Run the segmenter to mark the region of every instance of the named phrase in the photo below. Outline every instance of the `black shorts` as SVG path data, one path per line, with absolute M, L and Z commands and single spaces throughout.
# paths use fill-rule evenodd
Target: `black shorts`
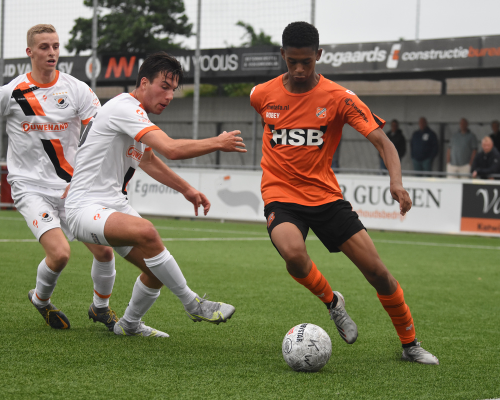
M 338 247 L 359 231 L 366 229 L 359 219 L 357 213 L 353 211 L 350 202 L 343 200 L 337 200 L 337 201 L 318 206 L 305 206 L 292 203 L 272 202 L 265 206 L 264 211 L 267 222 L 267 227 L 270 238 L 273 229 L 278 225 L 284 222 L 288 222 L 294 224 L 301 232 L 305 241 L 310 227 L 326 248 L 331 252 L 340 252 Z

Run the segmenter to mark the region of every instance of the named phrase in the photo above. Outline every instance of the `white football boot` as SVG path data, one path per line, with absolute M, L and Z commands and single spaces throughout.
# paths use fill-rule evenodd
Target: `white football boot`
M 114 326 L 113 331 L 116 335 L 135 336 L 152 337 L 170 337 L 167 333 L 160 331 L 145 325 L 144 321 L 140 321 L 136 324 L 128 324 L 125 320 L 121 319 L 116 322 Z
M 416 345 L 411 347 L 403 348 L 402 357 L 400 358 L 404 361 L 415 362 L 423 364 L 439 365 L 439 360 L 432 354 L 421 347 L 421 342 L 418 342 L 415 340 Z
M 337 305 L 333 308 L 329 308 L 330 317 L 335 323 L 338 331 L 343 340 L 348 344 L 352 344 L 356 341 L 358 334 L 357 326 L 351 318 L 347 313 L 345 309 L 345 301 L 343 296 L 340 292 L 334 291 L 335 296 L 338 298 Z
M 185 310 L 189 318 L 195 322 L 199 322 L 204 321 L 216 324 L 223 322 L 224 323 L 231 318 L 235 311 L 235 307 L 229 304 L 218 302 L 214 302 L 210 301 L 205 298 L 206 294 L 201 299 L 198 295 L 189 305 L 185 306 Z

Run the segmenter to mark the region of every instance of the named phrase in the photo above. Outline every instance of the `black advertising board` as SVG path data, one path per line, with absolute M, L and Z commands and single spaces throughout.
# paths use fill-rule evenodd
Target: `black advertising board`
M 500 234 L 500 183 L 497 184 L 463 184 L 461 225 L 461 231 L 470 232 L 495 233 Z
M 350 79 L 367 80 L 390 79 L 442 79 L 454 77 L 500 76 L 500 36 L 473 37 L 412 41 L 327 45 L 322 45 L 323 53 L 317 65 L 317 71 L 329 78 L 343 80 Z M 264 46 L 262 47 L 215 49 L 201 50 L 200 63 L 200 75 L 202 83 L 257 82 L 269 80 L 286 71 L 286 66 L 280 55 L 280 48 L 276 46 Z M 140 54 L 119 54 L 117 55 L 100 55 L 97 67 L 98 77 L 98 86 L 129 85 L 134 83 L 139 68 L 145 56 Z M 90 81 L 91 58 L 87 55 L 86 56 L 61 57 L 58 66 L 61 71 L 69 73 L 86 82 Z M 8 82 L 12 78 L 29 70 L 30 66 L 28 57 L 20 59 L 5 60 L 4 71 L 4 81 Z M 193 82 L 195 62 L 194 50 L 176 50 L 171 53 L 178 58 L 184 69 L 187 83 Z

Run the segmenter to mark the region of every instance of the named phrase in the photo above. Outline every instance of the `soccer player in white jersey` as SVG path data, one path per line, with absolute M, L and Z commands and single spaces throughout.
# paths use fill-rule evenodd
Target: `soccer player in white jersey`
M 18 76 L 0 89 L 0 113 L 5 116 L 8 139 L 7 165 L 9 170 L 8 181 L 12 187 L 12 195 L 15 206 L 25 219 L 29 227 L 44 249 L 47 256 L 38 265 L 35 289 L 29 291 L 28 297 L 50 327 L 58 329 L 66 329 L 70 327 L 69 319 L 50 302 L 58 277 L 68 262 L 71 249 L 63 233 L 71 240 L 75 239 L 67 226 L 64 204 L 68 186 L 72 178 L 74 161 L 80 135 L 81 123 L 87 124 L 100 107 L 100 101 L 87 85 L 71 76 L 55 70 L 59 55 L 59 38 L 53 25 L 39 24 L 28 30 L 26 54 L 31 58 L 32 72 Z M 94 255 L 91 274 L 94 281 L 94 300 L 89 310 L 89 318 L 102 322 L 111 330 L 117 320 L 116 314 L 108 306 L 115 275 L 114 257 L 111 249 L 94 244 L 85 244 Z
M 174 258 L 165 247 L 152 223 L 144 219 L 128 204 L 127 185 L 138 167 L 159 182 L 176 190 L 194 205 L 195 215 L 198 215 L 198 207 L 202 206 L 206 215 L 211 205 L 206 197 L 175 173 L 156 156 L 152 149 L 169 159 L 184 159 L 200 156 L 217 150 L 224 151 L 247 152 L 239 131 L 225 132 L 216 137 L 200 140 L 172 139 L 149 120 L 148 113 L 159 114 L 165 109 L 173 98 L 173 92 L 182 81 L 183 71 L 178 61 L 164 52 L 158 52 L 146 58 L 139 71 L 135 90 L 131 93 L 124 93 L 107 102 L 90 122 L 82 136 L 76 158 L 75 173 L 66 203 L 68 223 L 73 234 L 81 241 L 112 246 L 116 252 L 141 269 L 142 273 L 137 279 L 133 289 L 132 296 L 123 316 L 114 327 L 114 334 L 165 337 L 169 335 L 145 325 L 142 318 L 158 297 L 162 286 L 167 286 L 181 301 L 189 317 L 194 321 L 205 321 L 218 324 L 230 318 L 236 309 L 232 305 L 209 301 L 200 297 L 188 287 L 185 279 Z

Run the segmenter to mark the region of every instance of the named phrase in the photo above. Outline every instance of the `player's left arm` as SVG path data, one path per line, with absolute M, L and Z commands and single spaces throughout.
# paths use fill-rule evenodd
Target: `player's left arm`
M 204 194 L 193 187 L 186 181 L 173 171 L 155 155 L 153 151 L 149 150 L 150 151 L 145 151 L 140 163 L 139 167 L 150 176 L 157 181 L 183 194 L 186 199 L 194 205 L 195 216 L 198 216 L 198 209 L 201 205 L 204 211 L 204 215 L 207 215 L 211 204 Z
M 411 208 L 412 202 L 407 191 L 403 188 L 402 181 L 401 167 L 397 151 L 394 145 L 380 127 L 368 134 L 367 138 L 376 148 L 379 152 L 388 170 L 390 178 L 390 191 L 393 198 L 400 203 L 400 215 L 405 215 Z

